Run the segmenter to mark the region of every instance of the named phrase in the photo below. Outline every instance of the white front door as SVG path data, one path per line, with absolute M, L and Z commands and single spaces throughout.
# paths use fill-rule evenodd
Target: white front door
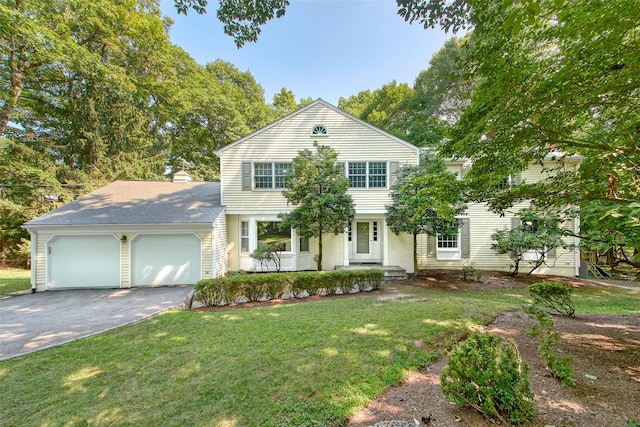
M 356 262 L 380 262 L 380 239 L 381 235 L 379 229 L 381 222 L 374 220 L 357 220 L 352 222 L 351 231 L 351 256 L 350 260 Z

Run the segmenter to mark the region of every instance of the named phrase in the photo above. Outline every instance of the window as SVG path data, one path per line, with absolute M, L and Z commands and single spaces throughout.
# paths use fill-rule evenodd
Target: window
M 291 252 L 291 229 L 281 227 L 281 223 L 274 221 L 259 221 L 257 224 L 257 234 L 258 246 L 267 243 L 276 243 L 276 250 L 286 252 Z
M 249 252 L 249 223 L 246 221 L 241 221 L 240 225 L 241 247 L 241 252 Z
M 347 170 L 349 179 L 350 179 L 352 188 L 387 188 L 387 162 L 349 162 Z
M 328 130 L 327 129 L 324 125 L 315 125 L 311 132 L 311 135 L 316 136 L 328 136 L 329 134 Z
M 282 189 L 286 188 L 286 180 L 290 173 L 292 168 L 292 163 L 274 163 L 274 188 L 278 189 Z
M 437 234 L 436 239 L 436 256 L 438 260 L 457 260 L 461 259 L 461 240 L 460 231 L 450 234 Z
M 496 189 L 501 190 L 505 190 L 510 188 L 520 183 L 520 174 L 517 174 L 513 175 L 509 175 L 505 177 L 496 185 Z
M 286 188 L 286 181 L 292 169 L 292 164 L 288 162 L 276 162 L 272 163 L 254 163 L 254 189 L 282 189 Z
M 299 252 L 309 252 L 309 238 L 307 237 L 300 237 L 299 242 Z
M 366 188 L 366 181 L 367 183 L 366 174 L 366 162 L 349 162 L 348 167 L 348 176 L 351 182 L 351 187 L 356 188 Z
M 254 178 L 255 188 L 258 189 L 273 188 L 272 163 L 254 163 Z
M 369 162 L 369 188 L 386 188 L 387 168 L 387 162 Z
M 438 249 L 458 249 L 458 234 L 448 235 L 438 234 L 437 239 L 437 245 Z

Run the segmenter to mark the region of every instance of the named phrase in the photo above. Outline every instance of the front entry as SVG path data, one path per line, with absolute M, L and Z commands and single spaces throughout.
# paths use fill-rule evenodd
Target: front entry
M 374 220 L 358 220 L 352 222 L 350 229 L 350 261 L 357 262 L 380 262 L 380 239 L 381 235 L 379 229 L 381 222 Z

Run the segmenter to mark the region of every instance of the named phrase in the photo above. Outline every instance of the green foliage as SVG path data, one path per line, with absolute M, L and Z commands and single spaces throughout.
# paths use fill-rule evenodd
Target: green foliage
M 562 238 L 564 232 L 559 227 L 559 220 L 552 218 L 544 218 L 528 215 L 522 215 L 520 225 L 506 229 L 499 230 L 493 233 L 491 237 L 495 242 L 490 247 L 499 254 L 507 254 L 514 262 L 511 275 L 518 275 L 520 265 L 527 253 L 536 255 L 532 261 L 532 267 L 527 274 L 531 274 L 542 265 L 549 265 L 548 261 L 554 261 L 550 254 L 555 248 L 572 249 L 573 245 L 566 243 Z
M 571 286 L 563 283 L 547 281 L 535 283 L 527 288 L 529 293 L 534 299 L 534 305 L 541 307 L 551 308 L 561 314 L 574 317 L 575 311 L 575 307 L 573 302 L 571 296 L 573 290 Z
M 348 293 L 354 290 L 365 291 L 380 289 L 384 278 L 384 271 L 377 269 L 369 269 L 367 270 L 340 270 L 320 272 L 273 273 L 255 274 L 235 274 L 221 278 L 200 280 L 196 285 L 194 299 L 206 306 L 216 306 L 232 303 L 243 297 L 251 301 L 257 301 L 261 299 L 281 298 L 284 294 L 291 293 L 296 297 L 301 297 L 305 295 L 335 295 L 339 290 L 343 293 Z
M 273 264 L 277 272 L 281 271 L 280 270 L 281 264 L 281 258 L 280 254 L 282 247 L 279 243 L 275 242 L 268 243 L 263 243 L 259 244 L 257 248 L 249 256 L 259 262 L 261 267 L 261 271 L 268 271 L 271 264 Z
M 172 174 L 186 168 L 195 180 L 216 180 L 220 179 L 219 158 L 215 155 L 215 151 L 271 122 L 274 118 L 273 111 L 265 102 L 263 89 L 255 80 L 251 73 L 247 71 L 242 72 L 231 63 L 217 60 L 204 66 L 194 65 L 187 74 L 181 89 L 176 95 L 180 111 L 176 112 L 173 124 L 170 129 L 171 151 L 167 162 Z
M 544 359 L 553 376 L 560 380 L 561 384 L 566 387 L 575 385 L 575 374 L 573 369 L 570 364 L 573 360 L 573 356 L 561 356 L 554 352 L 554 348 L 558 343 L 560 339 L 560 334 L 554 330 L 555 322 L 551 316 L 536 305 L 526 306 L 523 309 L 528 315 L 537 319 L 539 323 L 531 327 L 529 332 L 531 336 L 539 337 L 539 344 L 538 348 L 540 356 Z
M 417 272 L 417 246 L 415 236 L 421 233 L 427 233 L 433 235 L 440 232 L 444 233 L 451 232 L 453 227 L 457 232 L 457 224 L 455 216 L 463 213 L 466 208 L 462 202 L 464 196 L 462 182 L 452 173 L 447 171 L 444 161 L 440 158 L 431 154 L 426 154 L 421 157 L 420 166 L 403 166 L 398 172 L 396 185 L 393 186 L 391 196 L 392 204 L 386 207 L 386 218 L 389 229 L 395 233 L 408 233 L 414 235 L 414 268 Z
M 531 420 L 535 417 L 533 399 L 529 385 L 527 364 L 520 359 L 514 340 L 503 341 L 498 335 L 474 332 L 466 340 L 456 344 L 451 351 L 447 365 L 443 369 L 441 379 L 442 389 L 447 399 L 461 406 L 470 406 L 489 419 L 495 418 L 503 422 L 518 424 Z
M 483 271 L 475 268 L 471 265 L 463 265 L 461 271 L 462 275 L 461 278 L 466 281 L 469 280 L 473 281 L 478 282 L 482 279 L 483 273 Z
M 350 180 L 345 175 L 343 166 L 336 164 L 337 154 L 331 147 L 319 144 L 314 142 L 315 153 L 307 149 L 300 151 L 292 163 L 293 173 L 287 181 L 287 189 L 282 192 L 288 203 L 293 205 L 294 209 L 289 213 L 283 213 L 279 215 L 283 222 L 283 226 L 297 229 L 299 235 L 303 237 L 318 237 L 317 269 L 322 271 L 323 234 L 330 232 L 337 234 L 344 232 L 349 222 L 353 219 L 355 212 L 352 197 L 346 193 L 350 185 Z

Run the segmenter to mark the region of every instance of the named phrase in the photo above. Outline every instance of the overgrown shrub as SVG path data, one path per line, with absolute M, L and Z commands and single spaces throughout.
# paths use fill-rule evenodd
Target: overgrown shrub
M 571 286 L 557 282 L 544 281 L 542 282 L 534 283 L 527 288 L 534 300 L 534 305 L 549 308 L 554 310 L 561 314 L 567 315 L 573 317 L 575 313 L 575 308 L 571 296 L 572 290 Z
M 540 356 L 545 360 L 546 364 L 553 376 L 559 380 L 563 386 L 567 387 L 575 385 L 575 373 L 570 364 L 573 360 L 573 356 L 561 356 L 554 352 L 554 348 L 558 343 L 560 339 L 560 334 L 554 330 L 555 322 L 549 314 L 535 306 L 524 307 L 524 310 L 528 315 L 537 319 L 539 323 L 532 326 L 529 330 L 529 334 L 533 337 L 539 337 L 539 344 L 538 348 Z
M 231 303 L 243 297 L 251 301 L 257 301 L 263 298 L 281 298 L 284 294 L 291 293 L 298 298 L 306 294 L 310 295 L 335 294 L 339 288 L 344 293 L 349 292 L 357 287 L 361 290 L 368 289 L 380 289 L 385 273 L 381 270 L 372 269 L 367 270 L 312 272 L 244 274 L 233 274 L 223 278 L 201 280 L 196 284 L 194 299 L 207 306 L 213 306 Z
M 444 367 L 441 379 L 442 390 L 448 400 L 460 405 L 474 408 L 486 418 L 518 424 L 531 420 L 535 417 L 533 399 L 528 380 L 528 367 L 521 359 L 514 341 L 510 339 L 505 342 L 497 335 L 487 333 L 483 334 L 474 332 L 466 340 L 456 344 L 451 351 L 447 366 Z

